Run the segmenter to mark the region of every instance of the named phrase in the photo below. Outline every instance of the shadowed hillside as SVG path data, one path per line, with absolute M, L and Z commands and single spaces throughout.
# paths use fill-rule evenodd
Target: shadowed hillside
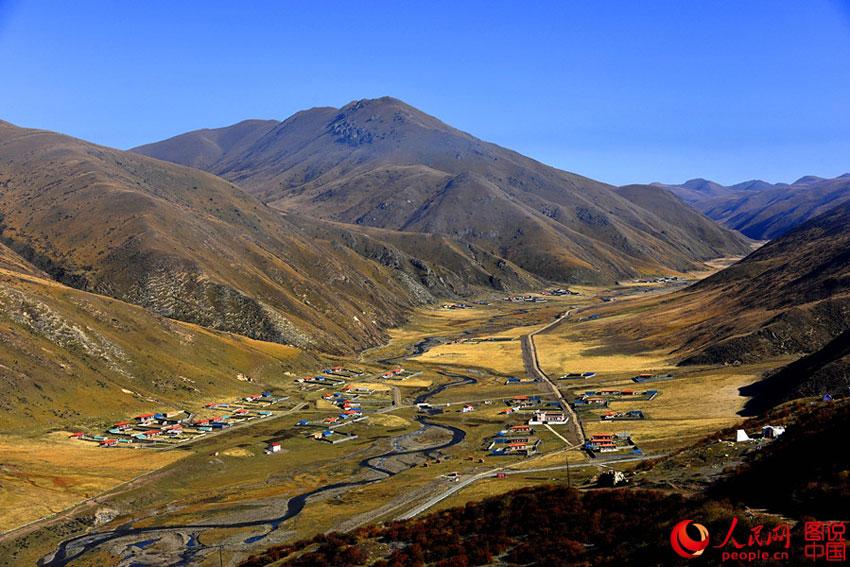
M 741 389 L 741 395 L 752 397 L 744 407 L 745 415 L 754 415 L 793 399 L 804 397 L 847 394 L 850 387 L 850 331 L 844 331 L 824 347 L 782 368 L 764 380 Z
M 610 186 L 548 166 L 455 129 L 393 98 L 355 101 L 342 108 L 317 108 L 301 112 L 267 130 L 267 123 L 248 122 L 213 131 L 201 130 L 133 150 L 149 156 L 200 167 L 231 180 L 273 207 L 339 222 L 408 232 L 444 234 L 506 260 L 537 276 L 560 281 L 606 282 L 642 274 L 698 269 L 701 260 L 747 252 L 747 241 L 705 221 L 698 222 L 700 234 L 695 234 L 688 225 L 678 227 L 656 212 L 652 202 L 637 203 L 620 195 Z M 210 148 L 210 139 L 241 137 L 239 141 Z M 665 207 L 687 208 L 682 204 L 665 202 Z

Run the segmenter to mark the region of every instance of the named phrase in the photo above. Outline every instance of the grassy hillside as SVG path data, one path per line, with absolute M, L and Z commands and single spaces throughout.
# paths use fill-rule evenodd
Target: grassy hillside
M 293 378 L 285 373 L 315 368 L 316 361 L 295 348 L 217 332 L 157 316 L 141 308 L 117 300 L 79 291 L 46 279 L 0 270 L 0 428 L 5 434 L 88 427 L 146 410 L 180 408 L 231 395 L 249 393 L 265 384 L 281 386 L 290 384 Z M 255 381 L 249 384 L 236 378 L 240 374 Z

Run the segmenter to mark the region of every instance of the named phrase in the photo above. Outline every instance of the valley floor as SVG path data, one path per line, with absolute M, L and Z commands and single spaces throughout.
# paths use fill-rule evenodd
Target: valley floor
M 708 434 L 742 421 L 737 414 L 745 402 L 737 390 L 779 363 L 758 366 L 677 368 L 669 351 L 644 351 L 600 335 L 599 324 L 643 312 L 681 284 L 670 282 L 603 289 L 579 288 L 581 296 L 547 297 L 545 302 L 511 302 L 495 296 L 461 309 L 430 308 L 421 310 L 402 328 L 392 331 L 390 343 L 363 353 L 358 359 L 328 362 L 364 371 L 348 385 L 363 390 L 359 398 L 365 418 L 334 429 L 333 439 L 348 433 L 357 436 L 337 445 L 313 439 L 340 410 L 322 397 L 340 388 L 281 379 L 274 395 L 288 396 L 287 411 L 179 447 L 167 449 L 101 449 L 56 431 L 32 438 L 0 436 L 0 529 L 10 530 L 0 536 L 0 564 L 82 565 L 141 564 L 218 564 L 219 557 L 229 564 L 272 545 L 332 530 L 349 530 L 369 523 L 408 517 L 532 485 L 565 481 L 580 486 L 606 467 L 625 468 L 683 447 Z M 554 410 L 559 395 L 570 401 L 605 390 L 618 391 L 596 404 L 575 406 L 586 437 L 611 432 L 631 439 L 636 447 L 614 453 L 587 453 L 569 425 L 534 426 L 538 451 L 530 456 L 496 456 L 487 449 L 501 430 L 526 423 L 536 407 L 509 411 L 539 397 L 536 408 Z M 520 338 L 545 327 L 533 340 L 539 367 L 552 382 L 527 380 Z M 593 372 L 593 377 L 560 379 L 563 374 Z M 406 372 L 385 379 L 384 373 L 400 365 Z M 281 443 L 281 453 L 264 452 L 272 441 Z M 630 411 L 641 411 L 643 419 L 620 419 Z M 645 373 L 655 377 L 639 384 L 631 379 Z M 621 393 L 628 390 L 655 392 L 650 396 Z M 306 419 L 312 426 L 296 425 Z

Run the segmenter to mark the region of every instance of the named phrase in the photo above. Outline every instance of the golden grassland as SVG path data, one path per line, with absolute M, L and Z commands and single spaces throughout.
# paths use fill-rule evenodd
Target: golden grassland
M 121 449 L 109 450 L 101 449 L 94 444 L 68 439 L 68 432 L 57 432 L 36 438 L 0 435 L 0 511 L 0 532 L 57 512 L 108 490 L 121 483 L 179 460 L 184 456 L 180 452 Z
M 484 368 L 503 374 L 518 374 L 524 372 L 520 343 L 516 341 L 509 342 L 458 343 L 438 346 L 412 359 L 418 362 L 463 367 L 477 367 Z
M 414 377 L 408 377 L 401 380 L 395 380 L 391 382 L 391 385 L 406 388 L 412 388 L 416 389 L 423 388 L 429 388 L 433 384 L 432 380 L 418 376 Z
M 575 338 L 543 334 L 533 337 L 541 367 L 549 376 L 556 377 L 568 372 L 578 372 L 593 371 L 599 373 L 619 373 L 628 372 L 641 373 L 649 371 L 660 371 L 668 369 L 672 366 L 664 353 L 659 351 L 634 354 L 601 354 L 604 342 L 591 340 L 582 340 Z
M 502 301 L 501 296 L 487 297 L 490 305 L 475 305 L 469 309 L 448 310 L 432 307 L 421 308 L 413 312 L 404 326 L 388 330 L 389 340 L 386 345 L 365 351 L 360 355 L 360 360 L 375 360 L 407 355 L 414 344 L 428 337 L 440 337 L 448 339 L 463 336 L 485 337 L 490 336 L 508 336 L 521 333 L 514 331 L 516 327 L 537 325 L 542 320 L 550 319 L 570 306 L 586 301 L 586 298 L 564 297 L 547 298 L 547 303 L 521 304 Z

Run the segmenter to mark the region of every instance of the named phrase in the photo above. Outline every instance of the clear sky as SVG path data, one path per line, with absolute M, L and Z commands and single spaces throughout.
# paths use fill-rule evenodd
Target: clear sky
M 640 1 L 574 2 L 468 1 L 304 2 L 74 1 L 0 0 L 0 118 L 20 125 L 56 130 L 106 145 L 127 148 L 202 127 L 224 126 L 247 118 L 283 118 L 311 106 L 340 106 L 353 99 L 393 95 L 466 131 L 558 167 L 617 184 L 654 181 L 679 182 L 698 175 L 726 183 L 755 178 L 787 182 L 805 174 L 833 176 L 850 171 L 850 1 Z

